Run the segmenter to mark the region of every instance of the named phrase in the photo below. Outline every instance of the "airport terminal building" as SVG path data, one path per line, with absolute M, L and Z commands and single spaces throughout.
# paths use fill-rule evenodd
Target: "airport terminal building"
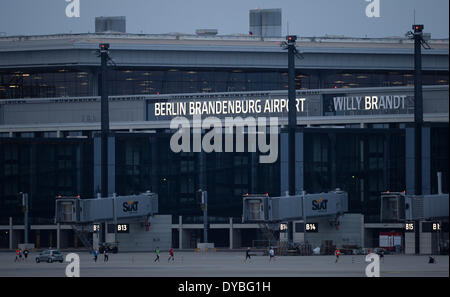
M 259 224 L 242 224 L 242 196 L 248 193 L 281 196 L 288 191 L 288 162 L 296 163 L 296 190 L 317 193 L 340 189 L 348 193 L 348 213 L 340 219 L 340 228 L 327 221 L 319 222 L 319 232 L 306 235 L 309 241 L 319 245 L 321 240 L 334 240 L 337 245 L 349 244 L 369 248 L 378 247 L 380 233 L 404 233 L 404 222 L 382 222 L 380 218 L 380 194 L 384 191 L 414 193 L 414 42 L 404 38 L 362 38 L 328 37 L 298 38 L 297 46 L 303 57 L 296 60 L 296 90 L 297 104 L 296 160 L 288 160 L 287 119 L 287 51 L 280 46 L 281 38 L 169 34 L 163 35 L 94 33 L 39 36 L 0 37 L 0 248 L 15 247 L 23 238 L 23 216 L 17 194 L 22 191 L 30 195 L 31 240 L 41 246 L 73 247 L 79 245 L 70 226 L 61 226 L 54 223 L 56 196 L 96 197 L 100 191 L 100 59 L 97 51 L 100 43 L 109 43 L 112 60 L 108 72 L 108 86 L 110 117 L 108 176 L 109 194 L 128 195 L 151 191 L 159 195 L 159 216 L 151 226 L 164 226 L 172 236 L 153 237 L 149 244 L 179 248 L 193 248 L 203 238 L 202 210 L 194 198 L 198 188 L 208 191 L 209 238 L 217 247 L 242 248 L 265 238 Z M 422 133 L 422 194 L 449 193 L 449 41 L 445 40 L 429 40 L 431 49 L 422 51 L 424 125 Z M 265 152 L 234 148 L 232 152 L 207 152 L 203 151 L 173 152 L 170 140 L 177 131 L 170 123 L 177 117 L 186 117 L 192 124 L 194 115 L 206 118 L 249 120 L 277 118 L 276 158 L 272 162 L 262 163 L 260 158 Z M 448 243 L 448 216 L 438 219 L 443 228 L 438 241 Z M 247 142 L 251 134 L 247 128 L 239 132 Z M 134 224 L 135 232 L 145 232 L 141 224 Z M 295 230 L 294 239 L 304 240 L 299 230 Z M 438 183 L 437 172 L 442 173 L 442 184 Z M 209 129 L 200 131 L 204 137 Z

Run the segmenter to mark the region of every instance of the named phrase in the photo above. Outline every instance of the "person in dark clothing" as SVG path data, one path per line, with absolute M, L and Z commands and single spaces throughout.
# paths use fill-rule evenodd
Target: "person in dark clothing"
M 247 262 L 247 260 L 251 260 L 250 247 L 248 247 L 246 251 L 246 257 L 244 261 L 245 262 Z
M 27 259 L 27 255 L 28 257 L 29 252 L 26 248 L 23 253 L 24 254 L 25 262 Z
M 109 248 L 107 247 L 105 247 L 104 252 L 104 262 L 108 262 L 109 258 L 108 254 L 109 250 L 108 252 Z
M 169 263 L 171 259 L 173 263 L 174 261 L 174 251 L 172 247 L 169 251 L 169 256 L 168 261 Z
M 380 258 L 380 260 L 384 262 L 384 250 L 380 250 L 376 253 Z

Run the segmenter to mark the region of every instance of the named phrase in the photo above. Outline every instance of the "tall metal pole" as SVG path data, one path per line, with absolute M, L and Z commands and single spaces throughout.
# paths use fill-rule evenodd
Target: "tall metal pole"
M 422 84 L 422 75 L 421 70 L 422 66 L 421 55 L 421 48 L 423 35 L 422 31 L 423 29 L 423 25 L 413 25 L 414 35 L 414 64 L 415 72 L 414 89 L 415 107 L 414 111 L 415 133 L 415 195 L 422 195 L 422 137 L 423 115 L 423 107 Z
M 28 195 L 27 193 L 23 193 L 22 195 L 23 199 L 23 203 L 22 201 L 24 212 L 24 243 L 27 244 L 28 244 L 29 234 L 29 223 L 28 200 Z
M 296 195 L 295 186 L 295 179 L 296 181 L 295 172 L 295 134 L 297 123 L 296 95 L 295 88 L 295 46 L 296 36 L 287 36 L 288 54 L 288 123 L 288 148 L 289 160 L 288 164 L 289 176 L 289 195 Z M 288 222 L 288 241 L 293 241 L 293 226 L 292 222 Z
M 288 110 L 289 108 L 288 117 L 288 131 L 289 153 L 289 195 L 295 195 L 295 131 L 297 123 L 296 120 L 296 107 L 295 84 L 295 57 L 294 53 L 295 49 L 295 40 L 293 41 L 289 40 L 290 36 L 288 36 L 288 101 Z
M 208 243 L 208 210 L 207 195 L 207 191 L 203 191 L 202 194 L 202 199 L 203 199 L 202 203 L 203 213 L 204 231 L 204 242 L 207 243 Z
M 109 44 L 100 44 L 101 66 L 101 187 L 102 197 L 108 197 L 108 147 L 109 121 L 108 95 L 107 74 L 107 68 L 108 54 Z
M 422 79 L 421 70 L 421 50 L 423 34 L 423 25 L 417 25 L 413 24 L 414 52 L 414 68 L 415 72 L 414 85 L 414 97 L 415 101 L 414 116 L 414 124 L 415 170 L 415 195 L 422 195 L 422 137 L 423 115 Z M 416 229 L 416 236 L 415 253 L 420 254 L 420 227 Z M 416 226 L 420 226 L 420 221 L 416 220 Z
M 107 79 L 107 64 L 109 56 L 108 55 L 109 44 L 100 44 L 101 70 L 101 84 L 100 88 L 101 98 L 101 196 L 104 198 L 108 197 L 108 146 L 109 124 L 108 90 Z M 103 244 L 106 239 L 106 229 L 107 225 L 104 221 L 100 229 L 101 237 L 100 235 L 100 240 Z

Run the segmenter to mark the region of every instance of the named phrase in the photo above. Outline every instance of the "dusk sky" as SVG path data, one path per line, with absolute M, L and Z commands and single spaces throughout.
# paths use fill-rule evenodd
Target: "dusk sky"
M 249 30 L 249 9 L 282 8 L 282 32 L 284 36 L 287 32 L 287 26 L 289 22 L 289 33 L 304 36 L 342 35 L 356 37 L 372 37 L 403 36 L 411 27 L 416 9 L 416 23 L 425 24 L 425 32 L 431 33 L 433 38 L 449 38 L 449 0 L 380 0 L 380 17 L 368 18 L 365 13 L 366 6 L 370 3 L 363 0 L 253 0 L 142 0 L 80 0 L 80 18 L 68 18 L 64 12 L 69 3 L 64 0 L 1 0 L 0 5 L 0 35 L 34 35 L 64 33 L 86 33 L 95 31 L 95 16 L 126 16 L 128 33 L 142 33 L 153 34 L 175 32 L 194 34 L 196 29 L 203 28 L 218 29 L 219 36 L 239 33 L 247 34 Z

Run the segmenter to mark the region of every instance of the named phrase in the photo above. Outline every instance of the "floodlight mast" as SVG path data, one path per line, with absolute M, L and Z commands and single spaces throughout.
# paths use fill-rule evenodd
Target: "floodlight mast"
M 431 48 L 424 39 L 423 34 L 424 25 L 420 24 L 412 24 L 412 31 L 407 32 L 407 36 L 414 40 L 414 69 L 415 73 L 414 78 L 414 103 L 414 143 L 415 165 L 414 194 L 417 196 L 421 196 L 423 191 L 422 186 L 422 138 L 423 116 L 422 69 L 421 50 L 422 46 L 427 49 Z M 419 242 L 416 242 L 415 253 L 418 254 L 420 249 Z M 417 220 L 416 222 L 417 226 L 419 223 Z
M 295 183 L 296 179 L 295 172 L 295 153 L 296 149 L 295 140 L 295 135 L 297 127 L 296 93 L 295 76 L 295 58 L 298 53 L 296 49 L 296 44 L 297 36 L 293 35 L 288 35 L 285 42 L 282 44 L 285 50 L 287 46 L 288 54 L 288 150 L 289 160 L 288 164 L 289 182 L 289 195 L 294 196 L 296 193 L 296 187 Z M 293 241 L 293 225 L 291 220 L 287 225 L 288 241 Z
M 103 43 L 99 45 L 100 49 L 99 51 L 101 60 L 101 84 L 100 88 L 101 104 L 101 198 L 107 198 L 109 193 L 108 192 L 108 138 L 110 130 L 109 123 L 108 87 L 107 81 L 108 71 L 108 67 L 107 63 L 109 59 L 109 44 Z M 106 239 L 106 223 L 102 223 L 102 228 L 100 229 L 101 235 L 100 240 L 103 244 Z

